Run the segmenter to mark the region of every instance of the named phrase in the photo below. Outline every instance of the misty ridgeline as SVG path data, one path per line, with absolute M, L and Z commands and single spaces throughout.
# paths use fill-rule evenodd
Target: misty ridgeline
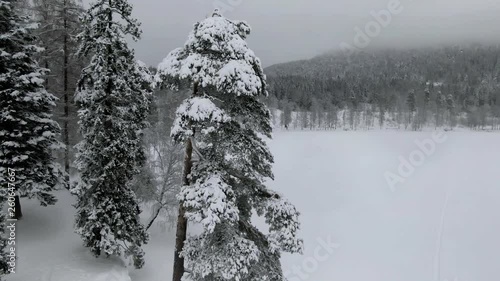
M 247 46 L 245 40 L 252 30 L 245 22 L 227 20 L 217 12 L 196 24 L 185 45 L 171 52 L 158 68 L 139 63 L 125 38 L 140 39 L 139 24 L 131 15 L 132 7 L 124 0 L 97 1 L 86 10 L 77 0 L 50 0 L 16 1 L 0 0 L 0 103 L 5 113 L 0 119 L 2 186 L 16 186 L 0 195 L 2 202 L 14 197 L 16 209 L 11 218 L 23 218 L 19 197 L 35 198 L 44 206 L 56 204 L 57 199 L 52 193 L 60 186 L 70 189 L 77 198 L 76 231 L 95 256 L 128 256 L 137 269 L 145 265 L 143 245 L 148 242 L 148 230 L 158 222 L 177 228 L 174 268 L 174 281 L 187 274 L 194 280 L 249 280 L 265 276 L 270 280 L 283 280 L 280 258 L 282 252 L 301 253 L 303 244 L 296 234 L 299 228 L 299 212 L 284 197 L 266 187 L 265 180 L 274 178 L 271 168 L 274 159 L 264 139 L 272 136 L 272 128 L 303 130 L 408 130 L 443 129 L 500 130 L 500 46 L 471 45 L 401 50 L 368 50 L 356 53 L 333 52 L 302 61 L 279 64 L 263 69 L 260 61 Z M 250 221 L 253 211 L 266 219 L 270 232 L 264 234 Z M 202 225 L 202 233 L 188 238 L 188 221 Z M 9 259 L 2 251 L 0 270 L 9 274 Z M 150 215 L 144 223 L 139 217 L 142 208 Z

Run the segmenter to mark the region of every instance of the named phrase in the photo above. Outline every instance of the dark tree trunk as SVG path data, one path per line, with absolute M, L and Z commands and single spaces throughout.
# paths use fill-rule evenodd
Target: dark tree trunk
M 174 256 L 173 281 L 181 281 L 183 275 L 185 271 L 184 262 L 184 258 L 180 256 L 187 236 L 187 227 L 188 223 L 185 217 L 185 209 L 180 201 L 179 207 L 177 224 L 176 235 L 175 251 Z M 183 176 L 183 185 L 186 186 L 190 185 L 189 178 L 192 168 L 192 163 L 193 148 L 192 137 L 186 141 Z M 196 96 L 198 91 L 198 84 L 194 82 L 193 96 Z M 194 131 L 193 133 L 193 139 L 194 137 Z
M 173 281 L 180 281 L 185 271 L 184 266 L 184 258 L 179 255 L 182 251 L 187 234 L 187 220 L 185 217 L 185 211 L 181 201 L 181 203 L 179 206 L 176 236 L 175 251 L 174 260 Z M 185 157 L 184 161 L 183 184 L 185 185 L 189 185 L 189 181 L 188 177 L 191 172 L 192 166 L 192 161 L 193 145 L 191 140 L 189 139 L 186 144 Z
M 179 255 L 182 251 L 187 234 L 187 221 L 184 216 L 185 212 L 184 213 L 184 209 L 181 204 L 179 207 L 179 212 L 177 224 L 176 238 L 175 251 L 174 262 L 173 277 L 172 281 L 181 281 L 183 275 L 185 270 L 184 265 L 184 258 Z
M 21 206 L 20 199 L 19 195 L 16 194 L 14 198 L 15 199 L 14 203 L 15 203 L 14 215 L 14 219 L 19 219 L 23 217 Z
M 64 164 L 66 175 L 66 188 L 70 189 L 69 188 L 70 162 L 69 147 L 70 147 L 69 132 L 69 109 L 68 74 L 68 29 L 66 8 L 67 4 L 66 0 L 65 0 L 63 9 L 64 31 L 63 54 L 64 52 L 63 71 L 63 81 L 64 103 L 64 142 L 65 146 L 64 160 Z
M 148 230 L 153 224 L 156 219 L 159 215 L 161 211 L 161 208 L 158 208 L 156 211 L 155 215 L 154 216 L 151 220 L 146 227 L 146 230 Z

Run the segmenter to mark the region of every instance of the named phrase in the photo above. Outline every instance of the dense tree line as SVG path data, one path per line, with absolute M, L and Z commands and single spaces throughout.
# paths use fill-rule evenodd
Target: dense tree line
M 36 25 L 35 33 L 38 45 L 42 50 L 36 57 L 41 67 L 49 70 L 44 77 L 44 87 L 57 98 L 53 114 L 54 120 L 58 122 L 61 128 L 61 140 L 65 146 L 63 150 L 57 152 L 57 156 L 67 175 L 65 182 L 69 183 L 69 176 L 72 172 L 72 164 L 75 152 L 73 148 L 80 139 L 77 129 L 78 125 L 77 107 L 74 101 L 74 94 L 81 71 L 86 63 L 86 58 L 77 56 L 78 44 L 77 35 L 83 31 L 83 26 L 80 19 L 84 12 L 81 0 L 34 0 L 32 1 L 18 1 L 19 9 L 29 16 L 31 22 Z
M 339 53 L 326 54 L 306 61 L 300 61 L 271 66 L 265 70 L 268 76 L 271 96 L 267 103 L 272 107 L 278 108 L 287 115 L 292 111 L 306 123 L 314 123 L 313 127 L 319 127 L 318 120 L 325 128 L 336 119 L 346 121 L 348 126 L 355 128 L 357 123 L 367 128 L 372 127 L 371 122 L 382 124 L 389 121 L 396 125 L 419 130 L 423 126 L 443 126 L 452 127 L 459 124 L 475 129 L 482 128 L 498 128 L 500 121 L 500 46 L 475 46 L 433 48 L 410 50 L 380 50 L 356 53 L 349 56 Z M 282 125 L 290 126 L 293 119 L 283 117 Z M 330 112 L 331 118 L 323 121 Z M 309 115 L 306 120 L 301 115 Z M 320 119 L 313 117 L 319 114 Z
M 40 65 L 50 71 L 45 78 L 45 85 L 46 89 L 57 97 L 54 119 L 59 123 L 62 129 L 62 142 L 66 145 L 63 151 L 59 156 L 63 165 L 67 176 L 66 181 L 69 182 L 70 169 L 74 154 L 73 147 L 79 140 L 79 136 L 77 132 L 77 108 L 74 102 L 74 93 L 76 89 L 76 85 L 83 67 L 87 60 L 76 55 L 78 48 L 77 35 L 82 32 L 83 25 L 81 23 L 80 18 L 84 11 L 80 0 L 33 0 L 31 8 L 33 19 L 38 25 L 37 32 L 39 40 L 39 44 L 44 50 L 39 58 Z

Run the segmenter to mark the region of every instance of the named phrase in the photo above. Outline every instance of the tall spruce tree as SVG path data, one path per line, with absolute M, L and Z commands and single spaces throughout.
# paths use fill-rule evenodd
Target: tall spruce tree
M 281 252 L 302 252 L 302 240 L 297 238 L 299 214 L 293 205 L 265 186 L 264 181 L 273 178 L 272 168 L 273 158 L 266 144 L 266 138 L 271 138 L 270 112 L 258 98 L 267 96 L 266 83 L 260 61 L 248 47 L 245 40 L 250 33 L 250 28 L 245 22 L 227 20 L 216 10 L 211 17 L 197 23 L 184 46 L 171 52 L 159 66 L 158 80 L 172 87 L 191 85 L 193 94 L 181 104 L 171 133 L 175 140 L 186 143 L 186 154 L 184 172 L 184 183 L 179 196 L 180 206 L 174 266 L 174 281 L 179 281 L 184 276 L 194 280 L 284 280 L 280 262 Z M 270 230 L 265 234 L 252 224 L 251 218 L 254 211 L 265 218 Z M 186 238 L 186 217 L 190 222 L 202 224 L 203 230 L 201 234 Z M 188 269 L 184 274 L 184 258 Z
M 424 96 L 423 107 L 422 112 L 423 110 L 422 118 L 422 122 L 424 126 L 427 122 L 428 109 L 431 99 L 431 95 L 429 87 L 427 86 L 424 91 Z
M 63 175 L 59 167 L 54 161 L 52 154 L 54 149 L 61 146 L 57 139 L 60 132 L 59 126 L 52 118 L 51 111 L 55 104 L 56 98 L 45 90 L 43 77 L 46 73 L 45 69 L 39 67 L 33 57 L 42 50 L 35 45 L 36 39 L 33 35 L 34 25 L 28 23 L 26 19 L 17 15 L 14 9 L 16 1 L 1 1 L 0 2 L 0 105 L 2 109 L 0 116 L 0 184 L 2 188 L 7 186 L 7 174 L 9 169 L 15 171 L 16 203 L 14 218 L 22 217 L 19 194 L 38 199 L 42 206 L 54 204 L 57 200 L 51 193 Z
M 97 256 L 101 254 L 110 255 L 132 255 L 135 267 L 140 268 L 144 263 L 142 244 L 147 242 L 148 237 L 139 219 L 140 210 L 134 193 L 131 188 L 131 179 L 138 173 L 145 158 L 142 143 L 142 130 L 148 126 L 146 121 L 152 96 L 150 85 L 143 67 L 135 61 L 133 50 L 129 49 L 124 36 L 130 35 L 135 41 L 140 37 L 139 23 L 131 18 L 132 6 L 125 0 L 99 0 L 90 6 L 84 18 L 84 31 L 80 36 L 82 41 L 79 53 L 83 56 L 91 55 L 90 64 L 83 70 L 75 99 L 79 104 L 80 129 L 83 139 L 78 145 L 76 165 L 81 172 L 81 180 L 72 191 L 78 196 L 77 204 L 76 227 L 85 244 Z
M 76 37 L 82 30 L 80 18 L 83 12 L 82 4 L 80 0 L 33 0 L 33 11 L 35 19 L 39 24 L 38 32 L 41 46 L 46 50 L 41 55 L 40 62 L 45 68 L 50 69 L 51 75 L 46 76 L 46 88 L 60 98 L 60 103 L 58 103 L 56 119 L 62 125 L 62 140 L 65 145 L 64 156 L 63 155 L 64 169 L 67 176 L 66 180 L 69 184 L 70 166 L 70 160 L 74 154 L 72 148 L 76 143 L 75 139 L 77 124 L 77 116 L 75 107 L 73 103 L 73 95 L 75 92 L 75 87 L 83 66 L 82 59 L 75 55 L 78 48 Z
M 455 126 L 455 103 L 454 98 L 452 94 L 449 94 L 446 98 L 446 109 L 448 114 L 450 130 L 451 129 Z
M 413 129 L 416 130 L 418 126 L 416 120 L 414 120 L 415 113 L 417 108 L 416 99 L 416 95 L 414 90 L 411 90 L 408 95 L 406 101 L 407 108 L 408 110 L 408 124 L 410 127 L 411 125 Z
M 438 91 L 435 102 L 436 102 L 436 128 L 442 125 L 443 119 L 443 108 L 445 108 L 446 97 L 445 96 L 442 92 L 443 91 Z

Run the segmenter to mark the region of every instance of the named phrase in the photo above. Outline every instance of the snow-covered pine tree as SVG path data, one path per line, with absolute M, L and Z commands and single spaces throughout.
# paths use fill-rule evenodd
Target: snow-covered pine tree
M 124 254 L 133 257 L 134 267 L 141 268 L 144 263 L 142 244 L 147 242 L 148 236 L 139 219 L 140 210 L 134 193 L 131 188 L 131 180 L 139 171 L 145 159 L 142 142 L 142 130 L 148 126 L 146 121 L 152 97 L 151 89 L 144 66 L 135 61 L 133 50 L 129 49 L 124 36 L 130 35 L 136 41 L 140 35 L 139 25 L 136 20 L 131 18 L 132 6 L 125 0 L 99 0 L 90 6 L 84 18 L 84 32 L 80 35 L 81 45 L 79 52 L 82 56 L 91 56 L 90 64 L 83 70 L 76 95 L 76 100 L 79 104 L 80 129 L 83 139 L 78 145 L 76 164 L 81 173 L 81 181 L 72 190 L 77 196 L 76 230 L 82 237 L 86 246 L 97 256 L 103 253 L 107 256 Z
M 450 95 L 446 96 L 446 110 L 448 115 L 449 121 L 450 131 L 455 125 L 455 121 L 456 123 L 455 116 L 455 103 L 454 98 L 452 94 L 448 94 Z
M 431 93 L 428 85 L 427 85 L 424 91 L 424 98 L 422 112 L 423 110 L 422 118 L 422 122 L 424 126 L 427 123 L 428 109 L 431 99 Z
M 436 128 L 443 125 L 442 123 L 443 121 L 444 114 L 443 109 L 445 106 L 446 98 L 442 91 L 438 91 L 435 102 L 436 102 Z
M 31 198 L 37 198 L 43 206 L 54 204 L 57 200 L 51 193 L 63 177 L 60 167 L 53 160 L 52 151 L 60 145 L 57 139 L 60 132 L 59 126 L 52 118 L 51 111 L 55 104 L 56 98 L 45 90 L 43 84 L 43 77 L 47 70 L 39 67 L 33 57 L 42 50 L 34 44 L 36 38 L 32 34 L 35 26 L 28 23 L 26 19 L 16 14 L 14 7 L 17 1 L 10 1 L 0 0 L 0 107 L 2 111 L 0 115 L 0 184 L 3 188 L 7 186 L 7 177 L 8 169 L 14 170 L 16 175 L 14 183 L 18 194 L 25 195 Z M 19 219 L 22 215 L 20 203 L 16 195 L 16 207 L 15 217 Z
M 412 126 L 413 130 L 416 130 L 418 126 L 416 123 L 418 121 L 414 120 L 414 116 L 416 111 L 417 106 L 416 101 L 416 95 L 414 90 L 411 90 L 408 95 L 406 100 L 406 104 L 408 109 L 408 125 L 406 126 Z
M 190 280 L 284 280 L 280 262 L 281 252 L 297 253 L 302 251 L 302 240 L 297 238 L 299 214 L 293 205 L 264 185 L 264 180 L 273 178 L 272 168 L 273 158 L 266 144 L 266 138 L 271 138 L 270 112 L 258 98 L 267 96 L 266 83 L 260 61 L 248 47 L 245 40 L 250 33 L 250 28 L 245 22 L 228 20 L 220 15 L 216 9 L 211 17 L 197 23 L 184 46 L 171 52 L 159 66 L 157 80 L 173 87 L 179 87 L 189 82 L 193 90 L 192 96 L 184 101 L 178 109 L 172 132 L 175 139 L 186 143 L 186 153 L 184 185 L 179 196 L 181 204 L 181 225 L 183 211 L 188 220 L 203 225 L 203 232 L 184 241 L 178 232 L 176 247 L 176 262 L 183 263 L 185 258 Z M 264 217 L 270 230 L 265 233 L 253 225 L 251 218 L 254 213 Z M 183 274 L 183 267 L 174 266 L 174 281 L 179 281 Z M 180 259 L 178 255 L 181 247 L 182 251 Z M 178 228 L 181 233 L 186 229 Z

